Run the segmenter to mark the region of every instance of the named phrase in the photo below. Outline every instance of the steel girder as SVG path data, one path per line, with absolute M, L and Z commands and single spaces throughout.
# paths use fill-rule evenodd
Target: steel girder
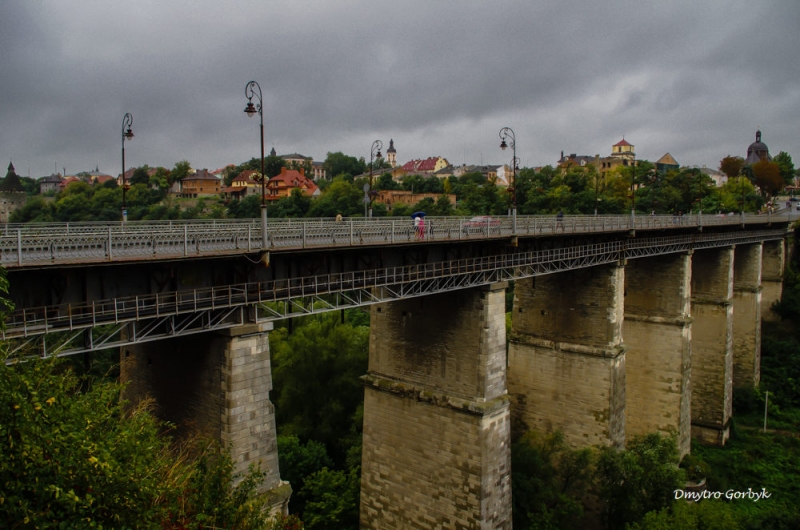
M 344 274 L 332 274 L 263 283 L 234 285 L 188 292 L 165 293 L 148 297 L 95 302 L 85 307 L 54 307 L 25 309 L 11 314 L 2 338 L 12 341 L 11 352 L 50 355 L 68 355 L 239 326 L 249 321 L 271 321 L 447 292 L 507 281 L 618 262 L 623 260 L 781 239 L 785 237 L 783 229 L 757 232 L 742 232 L 623 240 L 553 249 L 373 270 Z M 24 321 L 30 315 L 32 322 Z

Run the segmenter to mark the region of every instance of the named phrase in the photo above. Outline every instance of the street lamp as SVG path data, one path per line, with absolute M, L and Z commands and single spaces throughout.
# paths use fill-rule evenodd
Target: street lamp
M 598 179 L 599 181 L 598 176 L 596 172 L 595 173 L 594 177 L 595 183 L 594 206 L 594 216 L 597 217 L 598 213 Z
M 131 128 L 133 120 L 131 113 L 125 113 L 122 124 L 122 213 L 122 222 L 127 222 L 127 216 L 126 193 L 130 186 L 127 184 L 125 175 L 126 171 L 125 164 L 125 140 L 131 140 L 134 136 Z
M 632 205 L 631 209 L 632 223 L 634 222 L 635 218 L 635 188 L 636 166 L 636 161 L 635 158 L 632 163 L 631 193 Z
M 266 250 L 268 245 L 267 232 L 266 182 L 264 167 L 264 131 L 262 107 L 263 100 L 260 85 L 255 81 L 251 81 L 246 84 L 245 92 L 248 102 L 244 111 L 249 117 L 253 117 L 257 113 L 260 118 L 261 159 L 261 171 L 260 175 L 261 191 L 261 217 L 262 239 L 262 250 Z M 258 103 L 256 104 L 252 102 L 253 97 L 257 97 Z
M 510 183 L 510 187 L 506 190 L 511 194 L 512 210 L 512 220 L 515 232 L 516 222 L 516 192 L 515 188 L 517 164 L 518 160 L 516 156 L 515 139 L 515 133 L 510 127 L 503 127 L 499 133 L 501 140 L 500 149 L 505 150 L 510 145 L 513 151 L 512 162 L 512 179 Z
M 371 203 L 372 197 L 371 193 L 373 188 L 373 160 L 376 160 L 382 157 L 381 151 L 382 147 L 382 142 L 379 140 L 375 140 L 372 144 L 370 152 L 370 163 L 369 186 L 369 217 L 372 217 L 372 212 Z

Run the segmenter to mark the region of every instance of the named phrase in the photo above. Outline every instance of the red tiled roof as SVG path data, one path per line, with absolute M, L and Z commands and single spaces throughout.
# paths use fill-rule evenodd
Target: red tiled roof
M 302 168 L 300 171 L 283 167 L 280 174 L 269 179 L 268 183 L 268 187 L 273 188 L 298 188 L 303 190 L 306 195 L 311 195 L 316 191 L 317 187 L 313 181 L 305 176 Z
M 631 146 L 631 144 L 629 143 L 623 138 L 621 141 L 614 145 L 615 146 Z
M 412 160 L 400 167 L 407 171 L 425 171 L 429 172 L 434 171 L 436 165 L 439 159 L 438 157 L 430 157 L 422 161 L 421 159 Z

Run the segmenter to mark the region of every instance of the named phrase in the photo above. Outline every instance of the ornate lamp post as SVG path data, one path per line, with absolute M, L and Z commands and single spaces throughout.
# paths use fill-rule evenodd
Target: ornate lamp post
M 127 184 L 125 174 L 126 174 L 125 161 L 125 140 L 131 140 L 134 136 L 131 128 L 132 126 L 132 115 L 129 113 L 125 113 L 122 124 L 122 213 L 122 222 L 127 222 L 127 216 L 126 193 L 130 186 Z
M 244 111 L 249 117 L 253 117 L 257 113 L 260 118 L 261 166 L 260 178 L 255 180 L 260 181 L 261 185 L 261 217 L 262 239 L 262 250 L 266 250 L 268 246 L 267 226 L 266 187 L 266 179 L 264 171 L 264 131 L 262 107 L 263 102 L 262 93 L 260 86 L 256 81 L 251 81 L 246 84 L 245 92 L 248 102 Z M 257 97 L 257 104 L 253 104 L 252 97 Z
M 598 213 L 598 184 L 599 176 L 595 171 L 594 181 L 595 179 L 595 184 L 594 205 L 594 216 L 597 217 Z
M 369 212 L 368 216 L 372 218 L 372 210 L 371 205 L 372 197 L 371 193 L 373 188 L 373 160 L 376 160 L 382 157 L 381 151 L 382 147 L 382 142 L 379 140 L 375 140 L 372 144 L 370 152 L 370 163 L 369 186 Z
M 517 207 L 515 186 L 516 182 L 516 174 L 518 159 L 516 156 L 515 141 L 515 133 L 510 127 L 503 127 L 499 133 L 501 140 L 500 149 L 505 150 L 509 145 L 512 149 L 512 179 L 510 183 L 510 186 L 507 191 L 511 194 L 511 201 L 512 205 L 511 210 L 514 233 L 516 230 L 516 205 Z
M 632 163 L 632 172 L 631 187 L 632 209 L 632 215 L 635 215 L 635 190 L 636 168 L 636 160 L 634 159 Z

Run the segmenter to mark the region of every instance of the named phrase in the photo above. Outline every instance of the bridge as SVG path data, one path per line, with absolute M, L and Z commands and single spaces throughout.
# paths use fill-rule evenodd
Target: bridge
M 266 249 L 261 248 L 260 222 L 242 221 L 103 223 L 4 226 L 0 238 L 0 262 L 7 270 L 14 307 L 2 332 L 17 354 L 67 355 L 119 347 L 127 400 L 155 396 L 159 414 L 179 424 L 187 422 L 228 445 L 240 470 L 259 460 L 270 472 L 265 486 L 276 510 L 285 509 L 289 494 L 278 470 L 267 336 L 274 320 L 359 306 L 371 306 L 369 371 L 362 379 L 365 389 L 361 515 L 363 528 L 394 528 L 413 525 L 449 528 L 510 528 L 510 417 L 536 430 L 561 429 L 572 446 L 607 445 L 622 447 L 629 436 L 655 431 L 677 435 L 680 453 L 688 453 L 691 436 L 722 445 L 728 437 L 733 388 L 759 384 L 760 319 L 773 317 L 769 306 L 780 298 L 790 213 L 770 215 L 703 216 L 526 216 L 489 219 L 430 218 L 424 235 L 416 233 L 409 219 L 269 220 Z M 513 329 L 505 330 L 505 289 L 514 281 Z

